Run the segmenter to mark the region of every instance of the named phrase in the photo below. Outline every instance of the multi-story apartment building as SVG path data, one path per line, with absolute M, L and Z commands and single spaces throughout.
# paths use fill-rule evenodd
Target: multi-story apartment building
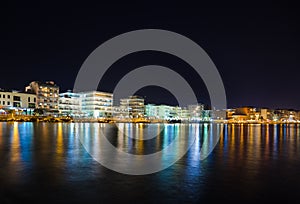
M 118 106 L 114 106 L 113 109 L 113 117 L 119 119 L 123 119 L 128 118 L 128 109 L 127 109 L 124 107 Z
M 190 121 L 194 121 L 196 122 L 202 120 L 202 112 L 204 109 L 204 105 L 202 104 L 196 104 L 194 105 L 189 105 L 188 107 L 189 113 L 189 117 Z
M 146 106 L 145 104 L 145 116 L 149 119 L 169 120 L 180 120 L 181 111 L 182 111 L 181 107 L 176 106 L 162 105 L 147 104 Z
M 53 81 L 46 82 L 44 83 L 36 81 L 32 81 L 25 89 L 26 92 L 35 93 L 36 95 L 36 108 L 43 109 L 50 112 L 53 111 L 58 111 L 59 88 Z
M 216 120 L 225 120 L 226 118 L 226 111 L 228 110 L 211 110 L 211 119 Z
M 35 109 L 36 97 L 36 95 L 34 94 L 26 93 L 15 91 L 8 91 L 0 90 L 0 109 L 2 109 L 6 110 L 10 109 L 19 110 L 17 111 L 23 114 L 29 115 L 33 114 L 33 110 Z
M 81 110 L 81 102 L 82 98 L 80 93 L 74 93 L 69 90 L 68 92 L 62 93 L 59 94 L 59 102 L 58 107 L 59 105 L 59 111 L 61 115 L 65 115 L 78 117 L 83 116 L 83 114 Z
M 127 110 L 127 115 L 126 113 L 125 118 L 143 118 L 144 116 L 144 100 L 142 97 L 136 96 L 129 96 L 128 98 L 120 99 L 120 107 Z
M 188 108 L 186 107 L 182 107 L 180 117 L 182 122 L 183 121 L 189 121 L 190 117 L 190 112 Z
M 81 102 L 81 111 L 86 115 L 84 116 L 95 118 L 108 117 L 112 117 L 113 109 L 113 94 L 111 93 L 102 92 L 98 91 L 91 91 L 87 92 L 82 92 L 78 94 L 80 94 Z
M 144 116 L 148 119 L 159 119 L 158 112 L 158 106 L 154 104 L 148 104 L 143 107 L 145 107 L 145 111 Z

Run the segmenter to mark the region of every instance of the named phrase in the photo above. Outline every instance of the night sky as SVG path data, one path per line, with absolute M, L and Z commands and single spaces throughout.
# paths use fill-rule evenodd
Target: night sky
M 186 36 L 200 45 L 208 54 L 214 62 L 219 71 L 226 89 L 228 107 L 247 106 L 300 109 L 299 81 L 300 55 L 300 19 L 299 8 L 285 8 L 280 5 L 270 5 L 264 8 L 237 8 L 233 7 L 219 8 L 196 5 L 173 3 L 156 4 L 150 1 L 130 1 L 132 3 L 92 5 L 66 5 L 57 6 L 41 5 L 22 7 L 22 5 L 9 5 L 1 9 L 1 74 L 0 87 L 7 89 L 17 89 L 22 90 L 30 81 L 37 80 L 42 81 L 53 80 L 61 87 L 61 91 L 72 89 L 77 74 L 83 62 L 92 51 L 105 41 L 117 35 L 138 29 L 161 29 L 173 31 Z M 197 77 L 190 66 L 180 59 L 165 53 L 147 51 L 129 55 L 116 62 L 109 70 L 99 85 L 98 90 L 111 92 L 120 79 L 131 70 L 149 64 L 157 64 L 169 67 L 183 76 L 191 85 L 200 102 L 208 104 L 209 98 L 208 93 L 200 77 Z M 138 94 L 144 96 L 149 103 L 167 104 L 176 105 L 176 100 L 167 90 L 157 87 L 147 87 L 138 91 Z

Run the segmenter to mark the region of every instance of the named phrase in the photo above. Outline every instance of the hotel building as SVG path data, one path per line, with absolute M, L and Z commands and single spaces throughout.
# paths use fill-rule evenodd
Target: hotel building
M 105 117 L 108 118 L 112 117 L 113 109 L 113 94 L 111 93 L 102 92 L 98 91 L 91 91 L 87 92 L 82 92 L 77 94 L 80 94 L 81 102 L 81 111 L 84 113 L 86 117 L 99 118 Z
M 59 88 L 53 81 L 51 81 L 44 83 L 36 81 L 32 81 L 25 89 L 26 92 L 32 93 L 36 94 L 36 108 L 43 109 L 49 112 L 53 112 L 58 111 Z
M 204 109 L 204 105 L 202 104 L 196 104 L 194 105 L 190 105 L 188 106 L 189 114 L 189 120 L 192 121 L 197 122 L 201 120 L 202 120 L 202 114 L 204 113 L 202 113 Z
M 146 105 L 145 106 L 145 117 L 147 117 L 149 119 L 169 120 L 178 120 L 182 119 L 180 117 L 182 111 L 181 107 L 165 105 L 160 105 L 148 104 Z
M 144 100 L 142 97 L 136 96 L 130 96 L 130 97 L 122 99 L 120 99 L 120 108 L 123 109 L 127 110 L 127 113 L 125 114 L 125 118 L 143 118 L 144 116 L 145 107 L 144 104 Z
M 66 116 L 73 116 L 78 117 L 83 116 L 83 114 L 81 110 L 81 94 L 79 93 L 74 93 L 69 90 L 68 92 L 59 94 L 59 103 L 58 105 L 60 114 Z

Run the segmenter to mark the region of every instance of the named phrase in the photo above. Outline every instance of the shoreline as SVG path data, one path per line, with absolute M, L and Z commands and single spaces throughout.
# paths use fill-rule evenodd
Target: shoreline
M 172 121 L 161 120 L 157 120 L 135 119 L 137 120 L 131 119 L 95 119 L 88 118 L 80 119 L 75 119 L 68 117 L 62 117 L 32 116 L 17 116 L 13 117 L 0 117 L 0 122 L 26 122 L 49 123 L 106 123 L 110 124 L 121 123 L 125 123 L 152 124 L 161 124 L 159 123 L 168 124 L 209 124 L 213 123 L 217 124 L 221 124 L 244 125 L 252 124 L 259 125 L 267 125 L 288 124 L 300 124 L 300 121 L 233 121 L 223 120 L 201 121 L 180 121 L 176 120 Z

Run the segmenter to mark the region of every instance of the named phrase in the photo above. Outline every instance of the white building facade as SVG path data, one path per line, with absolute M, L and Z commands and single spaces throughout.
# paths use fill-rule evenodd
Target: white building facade
M 90 91 L 88 92 L 82 92 L 78 94 L 80 94 L 81 102 L 81 111 L 84 113 L 86 117 L 97 118 L 108 118 L 112 117 L 113 111 L 113 94 L 111 93 L 96 91 Z
M 158 105 L 152 104 L 149 104 L 145 105 L 145 116 L 149 119 L 170 120 L 181 120 L 181 114 L 182 110 L 181 107 L 165 105 Z
M 0 109 L 7 110 L 15 110 L 25 115 L 32 115 L 35 108 L 36 100 L 36 95 L 34 94 L 26 93 L 15 91 L 10 91 L 12 92 L 6 91 L 0 91 Z
M 81 103 L 82 97 L 81 99 L 81 94 L 77 93 L 74 93 L 70 91 L 67 91 L 69 92 L 59 94 L 59 111 L 61 115 L 66 116 L 80 117 L 84 116 L 83 112 L 81 110 Z
M 130 96 L 127 98 L 120 99 L 120 108 L 126 110 L 125 113 L 126 113 L 125 118 L 143 118 L 144 116 L 145 107 L 144 104 L 144 99 L 138 96 Z

